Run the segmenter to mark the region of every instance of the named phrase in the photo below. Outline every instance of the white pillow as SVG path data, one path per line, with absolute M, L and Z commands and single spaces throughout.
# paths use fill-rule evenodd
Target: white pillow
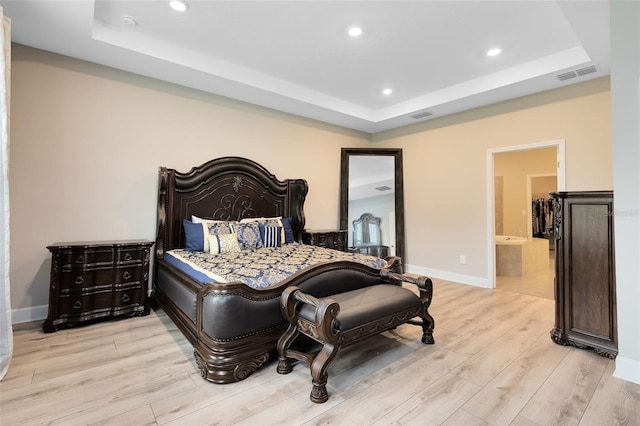
M 241 248 L 237 238 L 237 234 L 221 234 L 215 235 L 209 234 L 207 238 L 209 243 L 209 253 L 214 254 L 234 252 L 240 252 Z
M 201 218 L 192 214 L 191 219 L 192 223 L 198 223 L 202 224 L 203 229 L 204 241 L 204 252 L 209 252 L 210 250 L 209 244 L 209 240 L 208 236 L 210 235 L 209 229 L 209 225 L 213 223 L 222 223 L 228 221 L 221 220 L 217 220 Z

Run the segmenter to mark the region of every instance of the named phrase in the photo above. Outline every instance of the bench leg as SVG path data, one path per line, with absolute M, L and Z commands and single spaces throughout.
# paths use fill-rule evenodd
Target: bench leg
M 328 399 L 328 394 L 326 389 L 326 385 L 328 378 L 327 370 L 329 365 L 338 353 L 339 347 L 334 345 L 325 343 L 321 351 L 315 357 L 310 367 L 312 379 L 312 390 L 310 396 L 311 401 L 315 403 L 325 403 Z
M 297 327 L 291 323 L 285 332 L 278 341 L 277 346 L 278 358 L 277 373 L 282 374 L 287 374 L 291 372 L 292 368 L 291 361 L 286 357 L 286 353 L 292 343 L 299 334 Z
M 434 344 L 435 342 L 433 336 L 434 327 L 435 323 L 434 318 L 425 310 L 421 316 L 422 320 L 422 324 L 423 334 L 421 341 L 425 344 Z

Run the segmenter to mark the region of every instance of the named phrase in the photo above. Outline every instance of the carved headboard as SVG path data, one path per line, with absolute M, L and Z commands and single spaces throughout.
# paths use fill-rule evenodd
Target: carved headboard
M 292 225 L 296 241 L 300 241 L 305 222 L 303 207 L 308 189 L 307 182 L 303 179 L 289 179 L 281 181 L 259 164 L 249 159 L 238 157 L 224 157 L 209 161 L 184 173 L 164 167 L 159 168 L 159 183 L 156 250 L 158 258 L 162 258 L 165 251 L 185 247 L 183 219 L 191 220 L 192 215 L 220 220 L 236 220 L 253 217 L 292 217 Z

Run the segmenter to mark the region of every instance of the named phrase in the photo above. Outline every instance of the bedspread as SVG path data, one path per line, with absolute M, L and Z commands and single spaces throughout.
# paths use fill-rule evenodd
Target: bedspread
M 387 262 L 383 259 L 356 253 L 348 253 L 320 247 L 297 243 L 292 243 L 274 248 L 262 248 L 237 252 L 213 255 L 203 252 L 193 252 L 180 249 L 171 250 L 165 254 L 165 260 L 195 278 L 202 283 L 214 282 L 242 282 L 255 289 L 267 288 L 280 282 L 296 272 L 313 265 L 324 262 L 342 260 L 354 261 L 375 268 L 382 268 Z

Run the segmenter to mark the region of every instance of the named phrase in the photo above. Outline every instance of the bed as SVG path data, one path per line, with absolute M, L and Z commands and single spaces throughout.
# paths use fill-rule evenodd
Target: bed
M 284 247 L 292 251 L 297 245 L 304 250 L 311 250 L 300 242 L 305 220 L 303 206 L 309 187 L 304 179 L 281 180 L 254 161 L 238 157 L 225 157 L 209 161 L 184 173 L 160 166 L 159 174 L 156 254 L 152 294 L 153 303 L 162 308 L 193 346 L 195 359 L 203 378 L 214 383 L 230 383 L 244 379 L 266 363 L 275 352 L 277 341 L 287 326 L 280 310 L 280 296 L 285 288 L 294 285 L 309 294 L 320 297 L 379 283 L 383 272 L 402 273 L 400 258 L 391 257 L 371 264 L 349 256 L 374 257 L 355 254 L 336 252 L 318 262 L 267 285 L 250 285 L 241 278 L 216 280 L 210 275 L 198 276 L 176 265 L 175 257 L 198 258 L 206 257 L 207 252 L 185 251 L 193 239 L 190 229 L 198 218 L 224 222 L 250 222 L 256 219 L 285 221 L 286 227 L 261 226 L 259 231 L 276 230 L 282 247 L 268 248 L 274 253 Z M 285 253 L 283 259 L 296 257 L 290 253 Z M 210 244 L 216 244 L 213 238 L 209 235 Z M 195 270 L 199 269 L 198 263 L 192 263 Z

